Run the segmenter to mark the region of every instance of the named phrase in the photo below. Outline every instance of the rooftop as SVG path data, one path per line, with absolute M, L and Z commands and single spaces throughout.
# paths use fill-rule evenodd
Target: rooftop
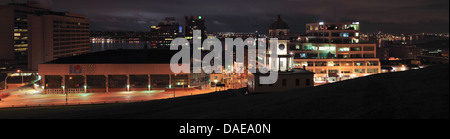
M 99 52 L 91 53 L 75 56 L 62 58 L 49 62 L 43 64 L 169 64 L 171 59 L 173 55 L 174 55 L 179 51 L 171 51 L 167 49 L 153 49 L 149 50 L 141 49 L 132 50 L 126 49 L 120 49 L 116 50 L 111 50 Z

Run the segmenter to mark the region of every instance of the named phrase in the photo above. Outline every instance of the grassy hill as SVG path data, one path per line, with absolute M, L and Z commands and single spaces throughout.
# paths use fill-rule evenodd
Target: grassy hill
M 244 96 L 231 93 L 216 93 L 172 99 L 138 103 L 126 104 L 98 105 L 46 108 L 0 109 L 0 118 L 29 118 L 46 119 L 61 118 L 65 119 L 72 118 L 140 119 L 237 119 L 328 119 L 449 119 L 449 64 L 424 69 L 397 73 L 382 74 L 311 88 L 278 93 L 255 94 L 248 96 Z

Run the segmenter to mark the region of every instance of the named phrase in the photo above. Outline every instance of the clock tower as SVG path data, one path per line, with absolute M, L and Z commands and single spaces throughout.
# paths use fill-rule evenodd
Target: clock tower
M 269 37 L 272 38 L 278 38 L 277 47 L 277 52 L 278 56 L 276 65 L 279 65 L 276 70 L 283 72 L 290 71 L 293 69 L 293 56 L 289 54 L 289 33 L 290 29 L 287 23 L 286 23 L 282 20 L 280 15 L 278 15 L 277 19 L 270 25 L 269 30 Z
M 287 55 L 289 47 L 288 48 L 289 36 L 289 32 L 290 30 L 288 25 L 282 20 L 280 15 L 278 15 L 278 18 L 274 21 L 276 22 L 272 23 L 269 29 L 269 37 L 272 38 L 278 38 L 277 49 L 278 47 L 278 54 L 281 55 Z

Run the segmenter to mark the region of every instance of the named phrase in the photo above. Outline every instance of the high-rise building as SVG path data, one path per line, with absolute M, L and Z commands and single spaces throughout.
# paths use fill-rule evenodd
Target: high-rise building
M 294 66 L 297 68 L 305 68 L 310 71 L 315 72 L 315 83 L 324 83 L 333 82 L 380 73 L 381 70 L 380 61 L 376 56 L 376 44 L 366 43 L 359 41 L 360 29 L 360 22 L 328 23 L 321 22 L 319 23 L 306 24 L 306 30 L 307 36 L 305 41 L 298 42 L 294 41 L 290 41 L 290 50 L 295 59 Z
M 203 17 L 201 16 L 185 16 L 184 31 L 184 37 L 189 40 L 192 40 L 193 38 L 193 31 L 196 30 L 201 30 L 202 35 L 202 39 L 206 39 L 207 37 L 207 29 L 205 25 L 205 21 Z
M 89 35 L 89 21 L 85 16 L 64 12 L 57 12 L 46 9 L 31 6 L 28 4 L 11 4 L 0 6 L 0 60 L 3 65 L 0 65 L 1 70 L 15 70 L 17 69 L 37 71 L 39 64 L 60 58 L 88 53 L 90 52 Z
M 176 38 L 181 36 L 183 31 L 178 21 L 174 20 L 176 19 L 172 17 L 168 18 L 166 18 L 163 20 L 159 22 L 158 26 L 151 26 L 151 34 L 150 39 L 152 48 L 170 48 L 170 45 L 172 41 Z

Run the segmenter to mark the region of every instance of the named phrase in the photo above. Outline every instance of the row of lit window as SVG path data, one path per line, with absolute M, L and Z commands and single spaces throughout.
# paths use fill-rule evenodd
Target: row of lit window
M 358 27 L 360 27 L 358 22 L 352 23 L 354 24 L 338 25 L 324 25 L 324 23 L 322 22 L 318 24 L 320 25 L 318 26 L 307 26 L 307 29 L 305 30 L 309 31 L 316 30 L 314 31 L 323 30 L 357 30 L 361 29 Z
M 27 51 L 29 49 L 25 48 L 17 48 L 15 49 L 14 50 L 14 51 L 21 52 Z
M 14 37 L 14 40 L 27 40 L 29 38 L 27 37 Z
M 350 61 L 345 61 L 337 62 L 331 61 L 327 62 L 322 61 L 318 62 L 294 62 L 294 66 L 297 67 L 304 67 L 302 66 L 310 67 L 315 66 L 319 67 L 323 66 L 327 66 L 331 67 L 336 66 L 379 66 L 379 62 L 377 61 L 366 61 L 368 62 L 362 61 L 354 61 L 356 62 Z
M 28 29 L 14 29 L 14 32 L 28 32 Z
M 322 69 L 320 70 L 314 70 L 316 71 L 312 70 L 311 72 L 313 72 L 317 74 L 327 74 L 334 73 L 338 74 L 336 73 L 347 74 L 351 74 L 355 73 L 362 74 L 368 73 L 369 74 L 374 74 L 379 73 L 379 69 L 359 69 L 349 70 L 351 69 L 343 70 L 328 70 L 328 73 L 326 69 Z
M 371 53 L 372 54 L 338 54 L 337 58 L 375 58 L 375 54 Z
M 14 47 L 28 47 L 28 44 L 15 44 Z
M 336 46 L 319 46 L 321 47 L 313 46 L 303 46 L 303 50 L 302 47 L 300 45 L 296 45 L 295 49 L 298 50 L 313 51 L 317 51 L 318 48 L 320 52 L 321 51 L 336 51 Z M 371 46 L 363 47 L 357 46 L 353 46 L 355 47 L 340 47 L 339 46 L 338 51 L 342 52 L 353 51 L 375 51 L 375 47 Z

